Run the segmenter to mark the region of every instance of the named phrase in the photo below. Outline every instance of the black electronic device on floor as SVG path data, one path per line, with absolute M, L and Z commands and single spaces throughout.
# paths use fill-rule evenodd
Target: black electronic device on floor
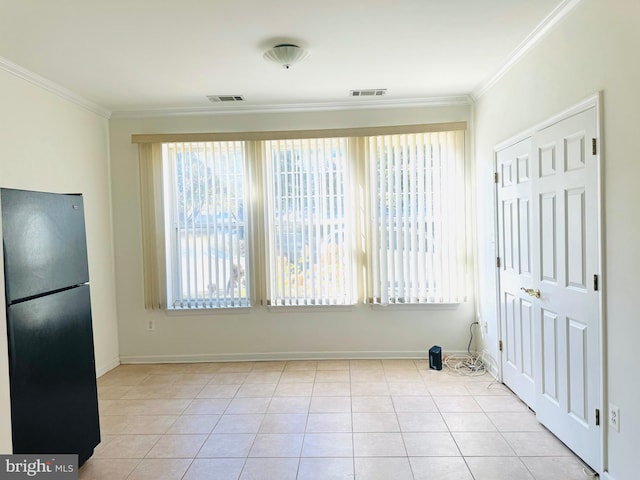
M 442 370 L 442 355 L 440 346 L 434 346 L 429 349 L 429 365 L 430 369 L 438 370 Z

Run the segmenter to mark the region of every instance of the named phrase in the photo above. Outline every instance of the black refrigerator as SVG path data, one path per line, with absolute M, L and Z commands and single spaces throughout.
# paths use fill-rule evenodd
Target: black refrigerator
M 100 439 L 95 364 L 83 200 L 81 195 L 57 194 L 0 188 L 9 363 L 13 452 L 17 454 L 78 454 L 80 465 L 91 456 Z

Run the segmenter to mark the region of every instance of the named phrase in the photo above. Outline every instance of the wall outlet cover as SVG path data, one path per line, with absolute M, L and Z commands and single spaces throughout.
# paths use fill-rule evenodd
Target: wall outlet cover
M 609 424 L 611 428 L 619 432 L 620 430 L 620 411 L 619 407 L 613 404 L 609 404 Z

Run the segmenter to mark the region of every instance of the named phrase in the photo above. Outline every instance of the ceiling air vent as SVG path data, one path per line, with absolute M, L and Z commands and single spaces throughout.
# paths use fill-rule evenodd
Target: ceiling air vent
M 388 89 L 365 89 L 363 90 L 351 90 L 350 92 L 350 96 L 355 97 L 381 96 L 386 94 L 387 90 Z
M 216 103 L 223 102 L 241 102 L 245 100 L 243 96 L 241 95 L 211 95 L 206 97 L 210 100 L 209 101 Z

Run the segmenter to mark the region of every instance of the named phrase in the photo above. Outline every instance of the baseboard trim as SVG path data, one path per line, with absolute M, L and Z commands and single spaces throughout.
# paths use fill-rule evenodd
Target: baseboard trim
M 203 354 L 157 355 L 121 355 L 120 364 L 167 363 L 192 363 L 215 362 L 254 361 L 312 360 L 362 359 L 427 359 L 427 351 L 335 351 L 331 352 L 283 352 L 249 353 Z M 464 352 L 447 351 L 445 355 Z
M 100 377 L 106 373 L 114 368 L 116 368 L 121 362 L 120 358 L 116 357 L 106 364 L 100 366 L 96 365 L 96 377 Z
M 486 351 L 482 354 L 482 363 L 484 364 L 487 371 L 491 376 L 497 380 L 501 379 L 500 378 L 500 374 L 497 362 Z

